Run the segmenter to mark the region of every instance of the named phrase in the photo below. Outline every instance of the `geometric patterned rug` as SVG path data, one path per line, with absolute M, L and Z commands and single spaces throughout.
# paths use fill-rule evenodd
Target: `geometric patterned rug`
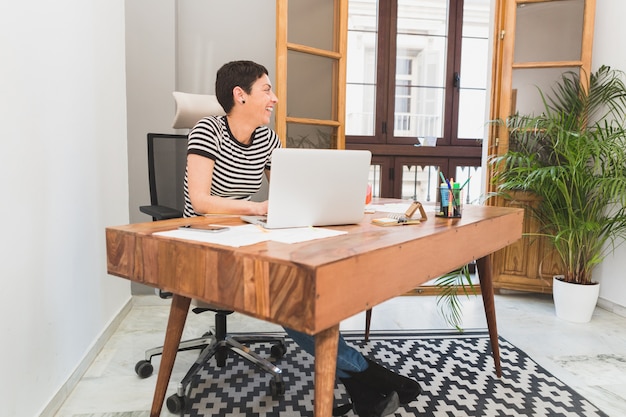
M 523 352 L 502 338 L 500 344 L 502 379 L 496 376 L 487 332 L 415 332 L 371 333 L 369 342 L 364 343 L 362 333 L 341 333 L 346 340 L 366 356 L 375 360 L 398 373 L 411 377 L 420 383 L 423 391 L 415 401 L 398 409 L 392 416 L 477 417 L 515 416 L 584 417 L 607 415 L 536 363 Z M 275 364 L 282 369 L 286 393 L 280 399 L 274 400 L 269 391 L 270 375 L 263 374 L 245 360 L 229 358 L 224 368 L 217 368 L 213 360 L 202 370 L 190 386 L 188 398 L 191 405 L 184 416 L 197 417 L 218 415 L 227 417 L 240 416 L 252 417 L 261 416 L 313 416 L 313 358 L 302 350 L 290 339 L 286 337 L 287 353 Z M 339 382 L 335 389 L 335 404 L 340 405 L 349 402 L 343 385 Z M 259 344 L 252 348 L 266 358 L 270 356 L 270 345 Z M 345 416 L 357 416 L 352 410 Z

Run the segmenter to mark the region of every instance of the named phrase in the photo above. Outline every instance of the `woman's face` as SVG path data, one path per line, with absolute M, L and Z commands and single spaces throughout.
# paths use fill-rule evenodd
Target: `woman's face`
M 251 116 L 257 118 L 258 116 L 259 125 L 265 125 L 270 123 L 271 118 L 274 107 L 278 100 L 277 97 L 272 90 L 272 86 L 268 76 L 264 75 L 253 84 L 249 95 L 247 95 L 245 105 Z

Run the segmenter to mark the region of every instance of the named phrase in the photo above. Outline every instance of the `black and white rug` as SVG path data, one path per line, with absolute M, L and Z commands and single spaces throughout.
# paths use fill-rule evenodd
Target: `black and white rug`
M 551 416 L 575 417 L 607 416 L 603 412 L 537 364 L 523 352 L 500 337 L 502 379 L 496 378 L 488 335 L 484 332 L 451 333 L 447 332 L 373 333 L 368 343 L 364 343 L 362 334 L 344 334 L 345 339 L 365 355 L 404 375 L 412 377 L 420 382 L 423 391 L 416 401 L 399 408 L 393 416 L 478 416 L 482 417 L 501 416 Z M 264 375 L 243 359 L 230 357 L 223 368 L 216 367 L 213 359 L 191 384 L 189 394 L 190 408 L 187 415 L 191 417 L 210 416 L 313 416 L 313 373 L 314 365 L 313 358 L 301 350 L 291 339 L 286 339 L 288 353 L 276 363 L 282 370 L 286 388 L 285 396 L 277 400 L 272 399 L 269 389 L 270 375 Z M 341 383 L 335 387 L 335 404 L 345 404 L 349 400 Z M 254 350 L 269 358 L 270 345 L 256 345 Z M 346 416 L 356 416 L 351 410 Z

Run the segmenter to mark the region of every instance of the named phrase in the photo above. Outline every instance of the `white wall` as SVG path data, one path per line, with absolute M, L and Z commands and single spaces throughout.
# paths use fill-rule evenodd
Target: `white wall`
M 180 91 L 193 93 L 214 94 L 215 74 L 224 63 L 235 60 L 250 60 L 260 63 L 268 69 L 271 80 L 275 83 L 276 39 L 276 30 L 275 19 L 276 15 L 275 0 L 232 0 L 221 2 L 217 8 L 216 3 L 203 0 L 178 0 L 176 47 L 177 51 L 176 88 Z
M 0 275 L 3 285 L 3 295 L 0 304 L 0 416 L 23 417 L 38 416 L 67 380 L 107 326 L 129 300 L 129 282 L 106 275 L 104 226 L 128 223 L 128 192 L 124 50 L 124 4 L 122 0 L 3 1 L 0 5 L 0 117 L 2 149 L 0 153 L 0 188 L 2 192 L 0 246 L 1 250 Z
M 598 69 L 602 65 L 607 65 L 626 72 L 626 50 L 623 43 L 626 38 L 626 25 L 624 25 L 623 17 L 626 13 L 626 3 L 622 0 L 602 0 L 597 3 L 593 55 L 593 70 Z M 610 308 L 613 304 L 618 306 L 614 309 L 623 315 L 626 310 L 626 245 L 621 245 L 614 254 L 593 271 L 594 277 L 601 281 L 600 298 L 600 304 Z
M 126 71 L 128 131 L 129 214 L 131 222 L 152 221 L 151 217 L 140 213 L 139 206 L 150 204 L 147 161 L 147 133 L 173 133 L 171 126 L 175 107 L 171 92 L 175 89 L 176 52 L 175 47 L 176 15 L 176 0 L 131 0 L 126 2 Z

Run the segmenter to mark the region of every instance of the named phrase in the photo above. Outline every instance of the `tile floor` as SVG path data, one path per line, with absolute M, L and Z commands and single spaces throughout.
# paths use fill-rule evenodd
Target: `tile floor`
M 539 364 L 576 390 L 612 417 L 626 416 L 626 318 L 597 307 L 590 324 L 569 323 L 555 317 L 551 297 L 543 295 L 511 293 L 495 296 L 499 334 L 524 351 Z M 169 302 L 154 296 L 134 296 L 129 312 L 57 413 L 55 417 L 148 417 L 157 374 L 145 380 L 138 379 L 134 371 L 134 364 L 144 356 L 144 349 L 162 344 L 163 334 L 169 311 Z M 372 330 L 419 329 L 441 329 L 447 327 L 437 310 L 435 297 L 397 297 L 373 309 Z M 464 305 L 464 329 L 487 328 L 481 297 L 471 297 Z M 229 317 L 229 330 L 235 332 L 281 330 L 278 326 L 235 314 Z M 203 333 L 212 319 L 208 313 L 197 315 L 190 313 L 183 337 L 190 338 Z M 168 394 L 174 393 L 176 381 L 182 377 L 196 354 L 184 351 L 178 356 Z M 364 314 L 360 314 L 342 322 L 342 330 L 363 330 Z M 172 416 L 164 406 L 162 417 Z M 153 362 L 158 367 L 158 359 Z

